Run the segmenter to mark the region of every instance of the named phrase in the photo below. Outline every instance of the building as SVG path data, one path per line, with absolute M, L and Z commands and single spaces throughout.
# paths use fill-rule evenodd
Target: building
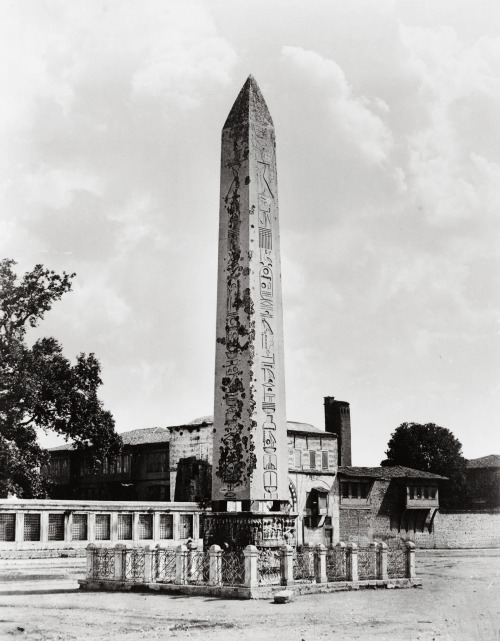
M 439 507 L 439 485 L 447 479 L 441 476 L 400 466 L 382 467 L 364 467 L 340 466 L 338 472 L 338 482 L 335 486 L 338 493 L 340 540 L 362 544 L 375 540 L 391 543 L 401 539 L 414 541 L 418 532 L 420 540 L 432 532 L 433 522 Z
M 472 509 L 489 509 L 500 508 L 500 455 L 489 455 L 482 457 L 468 460 L 466 468 L 467 491 L 468 507 Z
M 116 461 L 104 461 L 97 471 L 91 469 L 87 458 L 70 444 L 50 449 L 50 463 L 46 473 L 54 483 L 50 498 L 63 500 L 140 501 L 194 501 L 204 504 L 209 503 L 211 492 L 213 421 L 211 416 L 195 419 L 189 424 L 164 428 L 148 428 L 122 433 L 124 448 Z M 299 542 L 332 544 L 338 540 L 338 502 L 334 488 L 338 465 L 337 435 L 304 423 L 287 422 L 287 433 L 289 496 L 291 511 L 298 514 L 297 537 Z

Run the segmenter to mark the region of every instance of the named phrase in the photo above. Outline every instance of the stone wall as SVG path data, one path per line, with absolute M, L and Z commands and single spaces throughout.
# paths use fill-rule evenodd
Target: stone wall
M 490 511 L 470 511 L 456 512 L 440 511 L 436 514 L 433 524 L 433 532 L 424 534 L 417 533 L 414 538 L 417 547 L 426 548 L 500 548 L 500 509 Z

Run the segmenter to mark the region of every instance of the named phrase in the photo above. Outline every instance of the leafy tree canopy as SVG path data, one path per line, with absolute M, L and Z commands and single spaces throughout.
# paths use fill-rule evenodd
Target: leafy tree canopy
M 441 490 L 441 504 L 445 507 L 458 507 L 463 506 L 465 490 L 465 479 L 466 461 L 462 454 L 462 445 L 447 428 L 441 427 L 433 423 L 422 424 L 414 423 L 403 423 L 391 435 L 386 452 L 387 458 L 380 462 L 382 466 L 400 465 L 449 477 L 449 481 Z
M 69 291 L 74 274 L 61 276 L 38 265 L 19 280 L 13 270 L 16 261 L 5 259 L 0 262 L 0 496 L 12 493 L 24 498 L 39 498 L 47 495 L 48 483 L 41 473 L 41 467 L 48 462 L 48 454 L 37 442 L 37 428 L 58 433 L 74 441 L 77 447 L 89 450 L 89 458 L 95 466 L 106 456 L 115 457 L 121 446 L 121 438 L 115 433 L 113 416 L 104 409 L 97 395 L 97 389 L 102 383 L 100 376 L 100 364 L 93 354 L 79 354 L 74 365 L 63 356 L 61 345 L 54 338 L 41 338 L 30 348 L 25 341 L 27 328 L 36 327 L 53 304 Z

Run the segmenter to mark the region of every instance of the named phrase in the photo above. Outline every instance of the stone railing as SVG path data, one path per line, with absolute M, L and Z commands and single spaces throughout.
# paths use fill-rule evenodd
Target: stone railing
M 411 542 L 400 548 L 389 548 L 383 543 L 372 543 L 369 547 L 360 548 L 355 544 L 340 543 L 328 550 L 325 546 L 303 546 L 297 550 L 287 545 L 277 550 L 259 549 L 254 546 L 248 546 L 241 551 L 222 551 L 219 546 L 213 544 L 207 552 L 191 546 L 180 545 L 176 549 L 157 546 L 136 547 L 119 544 L 113 547 L 98 547 L 92 543 L 87 548 L 87 580 L 82 582 L 83 587 L 117 588 L 117 581 L 123 587 L 146 583 L 149 587 L 172 586 L 204 586 L 208 588 L 256 588 L 312 584 L 330 584 L 335 583 L 358 584 L 415 578 L 415 546 Z
M 188 539 L 203 539 L 201 513 L 198 503 L 134 502 L 32 500 L 0 500 L 0 552 L 12 550 L 30 550 L 85 549 L 90 542 L 104 545 L 120 543 L 145 545 L 159 543 L 176 546 Z

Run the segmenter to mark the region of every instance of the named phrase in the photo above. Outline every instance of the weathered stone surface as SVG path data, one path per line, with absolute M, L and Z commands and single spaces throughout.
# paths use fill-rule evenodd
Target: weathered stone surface
M 285 406 L 280 253 L 274 124 L 256 81 L 250 75 L 241 91 L 227 119 L 222 133 L 218 292 L 217 305 L 217 335 L 215 379 L 213 501 L 255 501 L 288 500 L 287 460 L 287 439 Z
M 292 600 L 293 600 L 293 592 L 290 590 L 283 590 L 285 591 L 277 592 L 274 596 L 274 602 L 279 604 L 283 604 L 288 603 Z

